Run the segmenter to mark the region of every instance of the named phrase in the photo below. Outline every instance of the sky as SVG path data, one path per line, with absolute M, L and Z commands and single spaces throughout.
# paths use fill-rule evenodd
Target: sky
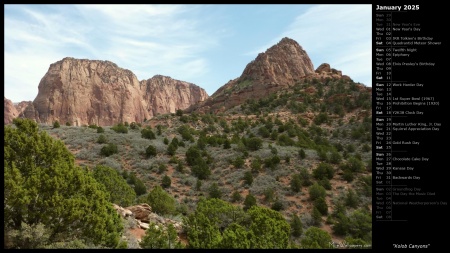
M 203 88 L 210 96 L 219 88 L 229 81 L 240 76 L 247 65 L 258 55 L 277 43 L 285 36 L 297 41 L 308 54 L 315 68 L 324 63 L 329 63 L 334 68 L 349 76 L 356 82 L 371 86 L 372 64 L 372 42 L 371 4 L 352 5 L 336 4 L 332 5 L 274 4 L 219 4 L 194 4 L 178 5 L 170 4 L 156 5 L 152 4 L 114 5 L 32 5 L 4 4 L 4 91 L 5 97 L 15 102 L 26 101 L 33 101 L 37 95 L 39 82 L 46 73 L 50 65 L 66 57 L 95 60 L 106 60 L 116 63 L 119 67 L 130 70 L 137 76 L 138 80 L 145 80 L 159 74 L 195 84 Z

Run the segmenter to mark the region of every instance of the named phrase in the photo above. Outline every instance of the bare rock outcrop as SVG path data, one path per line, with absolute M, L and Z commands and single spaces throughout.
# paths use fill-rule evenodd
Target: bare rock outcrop
M 258 81 L 263 84 L 272 83 L 283 85 L 287 85 L 292 84 L 301 79 L 300 78 L 308 75 L 314 73 L 314 67 L 307 53 L 295 40 L 285 37 L 278 43 L 268 49 L 265 53 L 261 53 L 251 62 L 247 65 L 238 81 L 239 82 L 247 80 Z
M 85 124 L 112 125 L 121 122 L 139 122 L 149 116 L 145 109 L 146 105 L 142 98 L 138 79 L 131 71 L 120 68 L 113 62 L 82 59 L 76 59 L 68 57 L 50 65 L 49 69 L 39 84 L 39 92 L 33 103 L 32 108 L 25 109 L 25 118 L 35 118 L 38 122 L 51 123 L 57 120 L 63 123 L 69 122 L 73 125 L 78 126 Z
M 19 116 L 19 113 L 13 104 L 12 101 L 4 97 L 4 124 L 8 124 L 12 123 L 13 119 Z
M 289 38 L 283 38 L 280 42 L 268 49 L 264 53 L 260 53 L 256 58 L 247 65 L 240 77 L 230 81 L 219 89 L 208 99 L 204 102 L 200 103 L 189 108 L 188 111 L 213 111 L 215 112 L 224 110 L 240 104 L 244 102 L 248 99 L 259 99 L 279 90 L 288 88 L 304 78 L 315 73 L 313 65 L 307 53 L 296 41 Z
M 124 218 L 131 218 L 136 220 L 136 223 L 140 228 L 145 230 L 149 228 L 149 224 L 153 223 L 157 226 L 161 228 L 165 229 L 171 224 L 173 225 L 178 234 L 183 233 L 182 223 L 171 219 L 160 216 L 152 211 L 152 207 L 145 203 L 142 203 L 137 205 L 131 206 L 124 208 L 117 205 L 113 204 L 114 209 Z
M 153 115 L 174 112 L 178 109 L 184 109 L 196 102 L 205 100 L 208 96 L 204 90 L 193 84 L 172 79 L 168 77 L 158 76 L 140 82 L 130 70 L 124 69 L 109 61 L 78 59 L 67 57 L 50 65 L 47 72 L 40 82 L 38 94 L 33 103 L 24 110 L 24 116 L 35 120 L 40 123 L 50 124 L 57 120 L 63 124 L 67 122 L 75 126 L 95 124 L 100 126 L 113 125 L 122 122 L 142 122 L 155 116 Z
M 149 222 L 149 215 L 152 214 L 152 208 L 148 204 L 144 203 L 141 204 L 128 207 L 125 208 L 133 213 L 134 217 L 142 222 Z
M 143 89 L 144 99 L 147 103 L 147 109 L 151 117 L 159 114 L 170 113 L 175 113 L 178 109 L 183 110 L 196 103 L 206 100 L 209 97 L 205 90 L 194 84 L 170 78 L 170 77 L 160 75 L 156 75 L 149 79 L 141 81 L 141 89 Z
M 124 218 L 128 217 L 133 215 L 132 211 L 129 210 L 119 206 L 115 204 L 113 204 L 113 208 Z
M 323 80 L 327 78 L 336 79 L 343 79 L 347 81 L 351 81 L 351 79 L 350 77 L 346 75 L 342 75 L 342 71 L 331 68 L 330 64 L 326 63 L 323 63 L 317 68 L 314 75 L 309 76 L 309 78 L 315 78 L 321 80 Z

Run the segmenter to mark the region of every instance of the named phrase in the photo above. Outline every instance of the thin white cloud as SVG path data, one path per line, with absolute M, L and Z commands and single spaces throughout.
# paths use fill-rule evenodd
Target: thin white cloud
M 108 60 L 115 63 L 120 67 L 133 71 L 140 80 L 149 78 L 156 74 L 161 74 L 187 81 L 191 77 L 208 74 L 208 59 L 201 54 L 220 44 L 221 32 L 211 31 L 205 15 L 198 15 L 202 10 L 202 6 L 196 5 L 41 5 L 37 6 L 16 5 L 5 7 L 5 56 L 5 91 L 5 95 L 14 101 L 26 99 L 33 100 L 37 94 L 37 85 L 46 72 L 49 65 L 65 57 L 85 58 L 96 60 Z M 18 85 L 34 92 L 21 93 L 13 85 Z M 27 61 L 26 66 L 18 63 Z M 29 52 L 30 56 L 23 52 Z

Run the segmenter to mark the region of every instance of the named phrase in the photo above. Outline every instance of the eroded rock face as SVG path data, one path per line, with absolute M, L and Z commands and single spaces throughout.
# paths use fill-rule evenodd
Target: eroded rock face
M 13 119 L 19 116 L 19 113 L 14 106 L 11 100 L 10 100 L 5 97 L 4 98 L 4 124 L 8 124 L 12 123 Z
M 142 89 L 144 89 L 144 99 L 148 104 L 146 109 L 147 109 L 151 117 L 161 114 L 168 113 L 175 113 L 177 109 L 183 110 L 196 103 L 206 100 L 209 97 L 205 90 L 194 84 L 178 80 L 173 79 L 169 77 L 160 75 L 155 75 L 154 77 L 140 82 Z
M 193 106 L 187 111 L 213 111 L 215 112 L 225 110 L 242 103 L 249 99 L 259 99 L 279 90 L 288 88 L 304 78 L 315 73 L 313 65 L 305 50 L 295 41 L 289 38 L 283 38 L 281 41 L 264 52 L 259 54 L 255 59 L 247 65 L 240 77 L 230 81 L 219 89 L 206 101 Z
M 141 122 L 159 113 L 167 113 L 174 112 L 178 109 L 184 109 L 198 100 L 204 99 L 208 96 L 204 90 L 195 85 L 166 77 L 156 76 L 146 81 L 139 82 L 136 76 L 129 70 L 121 68 L 111 62 L 107 61 L 65 58 L 50 65 L 49 69 L 39 84 L 39 92 L 32 105 L 28 106 L 24 112 L 25 117 L 34 119 L 38 122 L 50 124 L 57 120 L 63 124 L 67 122 L 75 126 L 95 124 L 100 126 L 113 125 L 122 122 Z
M 38 85 L 39 91 L 37 96 L 33 102 L 33 108 L 27 108 L 24 115 L 28 118 L 34 118 L 39 122 L 50 124 L 57 120 L 63 124 L 68 122 L 76 126 L 86 124 L 109 125 L 117 124 L 119 122 L 126 122 L 140 121 L 149 116 L 145 109 L 145 103 L 141 98 L 139 82 L 136 77 L 131 71 L 120 68 L 114 63 L 107 61 L 88 60 L 84 59 L 64 58 L 64 59 L 50 65 L 49 69 Z

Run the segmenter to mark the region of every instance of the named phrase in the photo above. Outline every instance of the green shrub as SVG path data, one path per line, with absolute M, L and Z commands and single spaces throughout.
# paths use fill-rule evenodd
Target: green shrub
M 101 134 L 98 138 L 97 141 L 97 143 L 102 144 L 107 143 L 107 139 L 105 135 Z
M 315 200 L 322 197 L 323 198 L 325 198 L 326 194 L 326 191 L 324 187 L 320 185 L 316 182 L 309 188 L 310 199 L 314 201 Z
M 109 143 L 101 148 L 100 154 L 107 157 L 114 154 L 118 153 L 118 150 L 117 145 L 113 144 L 114 143 Z
M 250 186 L 252 184 L 253 180 L 253 176 L 251 172 L 250 171 L 246 171 L 244 174 L 243 181 L 244 179 L 245 184 L 249 185 Z
M 152 157 L 157 155 L 157 151 L 155 147 L 156 146 L 150 145 L 146 148 L 146 152 L 145 153 L 147 158 Z
M 128 133 L 128 128 L 124 125 L 121 123 L 120 123 L 112 127 L 110 128 L 117 133 Z
M 169 176 L 165 175 L 162 180 L 161 186 L 164 188 L 169 188 L 171 185 L 171 180 Z
M 141 137 L 147 139 L 156 139 L 156 137 L 154 133 L 151 129 L 152 128 L 147 127 L 141 130 Z

